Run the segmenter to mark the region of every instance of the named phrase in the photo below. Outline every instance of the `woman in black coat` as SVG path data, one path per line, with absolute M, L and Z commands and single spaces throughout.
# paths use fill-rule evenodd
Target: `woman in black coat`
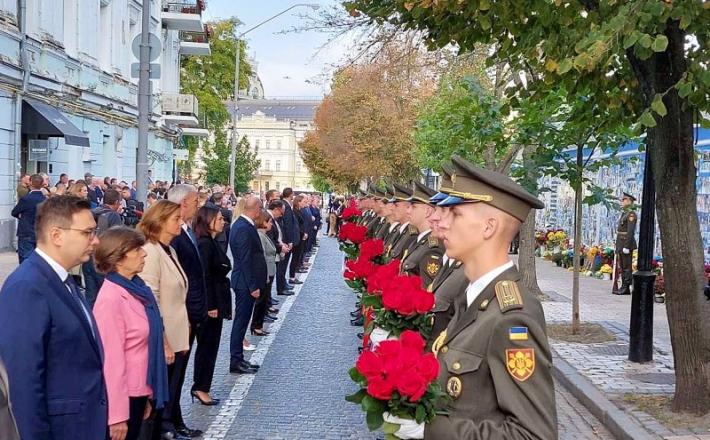
M 198 241 L 202 264 L 205 274 L 206 299 L 208 311 L 208 318 L 200 327 L 197 333 L 197 347 L 195 355 L 194 378 L 191 394 L 204 405 L 216 405 L 220 400 L 212 398 L 209 394 L 213 377 L 221 336 L 223 319 L 232 319 L 232 309 L 230 283 L 227 275 L 231 269 L 231 263 L 226 253 L 215 238 L 224 229 L 224 219 L 220 210 L 215 206 L 206 205 L 199 209 L 193 225 L 193 229 Z

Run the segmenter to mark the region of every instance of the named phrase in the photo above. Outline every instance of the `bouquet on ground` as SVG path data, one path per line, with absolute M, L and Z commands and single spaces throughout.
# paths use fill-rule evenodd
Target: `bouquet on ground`
M 405 330 L 400 335 L 398 340 L 389 340 L 381 342 L 374 350 L 364 350 L 359 357 L 354 368 L 350 370 L 350 378 L 360 386 L 360 390 L 346 398 L 347 401 L 359 404 L 366 413 L 366 419 L 369 430 L 383 429 L 387 439 L 396 439 L 395 434 L 400 425 L 383 422 L 383 416 L 385 412 L 401 418 L 414 420 L 418 423 L 427 423 L 432 421 L 436 415 L 435 403 L 444 395 L 437 381 L 439 370 L 439 363 L 432 353 L 425 352 L 425 340 L 417 331 Z

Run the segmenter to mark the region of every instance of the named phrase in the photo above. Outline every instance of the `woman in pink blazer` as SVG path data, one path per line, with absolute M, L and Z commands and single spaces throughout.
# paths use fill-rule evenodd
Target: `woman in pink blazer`
M 100 243 L 95 252 L 95 259 L 98 270 L 107 275 L 99 292 L 93 311 L 105 353 L 104 372 L 108 395 L 109 431 L 111 440 L 134 440 L 139 437 L 142 421 L 149 416 L 153 405 L 159 409 L 168 401 L 168 386 L 167 367 L 164 354 L 162 321 L 157 303 L 151 290 L 137 274 L 143 270 L 146 253 L 142 247 L 146 240 L 138 231 L 122 226 L 107 229 L 100 237 Z

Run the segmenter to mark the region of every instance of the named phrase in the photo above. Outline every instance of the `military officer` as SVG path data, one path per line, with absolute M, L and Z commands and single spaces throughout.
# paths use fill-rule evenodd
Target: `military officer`
M 621 275 L 622 283 L 621 288 L 617 290 L 615 285 L 612 293 L 619 295 L 627 295 L 631 294 L 631 287 L 633 282 L 632 269 L 632 253 L 637 247 L 635 236 L 637 218 L 637 214 L 633 209 L 633 205 L 636 200 L 632 195 L 624 192 L 621 198 L 621 205 L 623 212 L 618 223 L 615 249 L 617 256 L 617 260 L 621 269 Z
M 385 255 L 387 255 L 400 235 L 401 217 L 402 210 L 397 210 L 394 186 L 385 188 L 387 199 L 387 207 L 386 216 L 388 224 L 384 237 Z
M 411 224 L 420 231 L 416 238 L 404 252 L 402 257 L 401 272 L 418 275 L 422 278 L 423 288 L 429 286 L 442 267 L 442 258 L 444 251 L 443 245 L 433 232 L 428 220 L 435 208 L 428 200 L 438 192 L 419 182 L 415 182 L 412 195 L 408 200 L 410 202 L 409 215 Z
M 400 223 L 398 236 L 390 243 L 387 255 L 392 259 L 401 259 L 405 251 L 416 239 L 419 232 L 417 228 L 411 224 L 410 213 L 409 209 L 411 205 L 409 201 L 412 195 L 412 191 L 409 187 L 395 183 L 394 205 L 394 209 L 396 213 L 397 219 Z
M 519 284 L 520 275 L 508 256 L 509 246 L 531 209 L 540 209 L 545 205 L 504 175 L 476 167 L 454 155 L 453 187 L 449 197 L 440 204 L 451 208 L 451 213 L 441 220 L 446 248 L 451 257 L 463 262 L 469 283 L 465 293 L 456 301 L 454 318 L 444 332 L 436 338 L 432 348 L 440 363 L 439 383 L 452 399 L 444 404 L 446 415 L 438 415 L 431 423 L 424 426 L 388 415 L 384 420 L 401 424 L 395 435 L 401 438 L 514 440 L 519 439 L 556 439 L 558 435 L 554 388 L 551 372 L 551 356 L 546 334 L 545 318 L 540 302 Z

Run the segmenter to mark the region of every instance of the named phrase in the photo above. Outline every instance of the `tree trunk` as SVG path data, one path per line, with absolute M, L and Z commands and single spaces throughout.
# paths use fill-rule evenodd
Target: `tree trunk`
M 531 210 L 526 220 L 522 225 L 520 231 L 520 237 L 518 261 L 518 265 L 524 288 L 530 293 L 539 297 L 545 296 L 538 285 L 536 270 L 535 245 L 535 230 L 536 226 L 535 215 L 535 210 Z M 535 146 L 527 145 L 523 149 L 523 166 L 527 174 L 526 178 L 530 181 L 535 181 L 534 164 L 527 163 L 530 157 L 535 150 Z
M 664 117 L 656 117 L 657 126 L 648 130 L 647 140 L 657 187 L 657 211 L 664 258 L 664 273 L 667 311 L 675 365 L 676 387 L 673 403 L 673 410 L 705 414 L 710 412 L 710 318 L 710 305 L 703 296 L 704 278 L 704 260 L 697 208 L 695 153 L 693 134 L 693 109 L 688 102 L 680 98 L 673 87 L 688 68 L 684 50 L 685 34 L 675 21 L 669 20 L 665 32 L 669 42 L 667 50 L 643 61 L 628 56 L 649 103 L 655 94 L 667 91 L 663 100 L 668 112 Z

